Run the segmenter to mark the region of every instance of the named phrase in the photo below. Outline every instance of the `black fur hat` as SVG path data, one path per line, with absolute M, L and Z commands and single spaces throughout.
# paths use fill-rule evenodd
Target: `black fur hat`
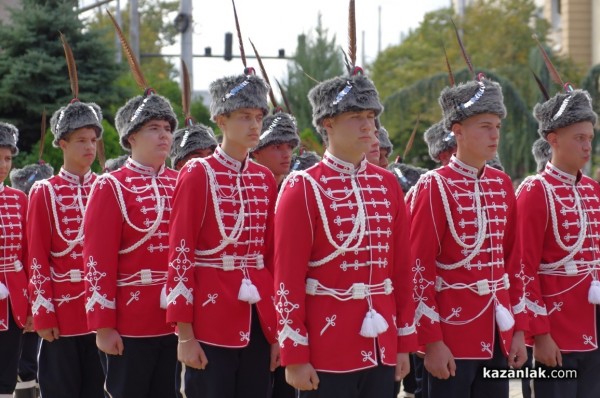
M 17 155 L 19 151 L 17 145 L 19 134 L 18 129 L 13 125 L 8 123 L 0 122 L 0 147 L 6 147 L 10 148 L 12 155 Z
M 80 128 L 87 127 L 93 128 L 96 132 L 97 138 L 101 138 L 103 132 L 102 121 L 103 115 L 100 107 L 94 103 L 86 103 L 75 100 L 68 105 L 57 110 L 51 118 L 50 123 L 51 130 L 55 138 L 52 143 L 54 147 L 58 147 L 58 142 L 62 139 L 69 133 Z
M 9 175 L 12 187 L 28 194 L 31 188 L 36 181 L 52 177 L 54 171 L 51 165 L 44 163 L 34 163 L 23 167 L 22 169 L 12 169 Z
M 456 140 L 453 133 L 444 127 L 444 122 L 443 120 L 435 124 L 425 131 L 424 138 L 429 150 L 429 154 L 432 160 L 439 163 L 440 161 L 439 157 L 441 153 L 457 148 Z
M 269 87 L 263 79 L 255 74 L 253 68 L 247 68 L 244 74 L 224 77 L 213 81 L 209 86 L 209 90 L 211 97 L 210 111 L 212 120 L 215 121 L 217 115 L 230 113 L 236 110 L 244 108 L 252 108 L 261 109 L 265 116 L 268 112 L 267 93 L 268 95 Z
M 552 147 L 546 139 L 542 138 L 538 138 L 534 143 L 532 147 L 532 153 L 536 162 L 537 166 L 536 172 L 540 172 L 544 170 L 547 163 L 551 160 L 552 154 Z
M 503 96 L 501 86 L 497 83 L 486 78 L 480 73 L 478 79 L 443 89 L 439 99 L 439 103 L 443 112 L 444 126 L 447 130 L 451 130 L 452 124 L 465 120 L 474 115 L 490 113 L 497 115 L 502 119 L 506 117 L 506 109 L 503 102 Z
M 131 147 L 128 138 L 131 134 L 137 131 L 145 124 L 151 120 L 164 120 L 169 122 L 172 133 L 176 130 L 178 122 L 172 107 L 168 99 L 152 92 L 148 91 L 144 96 L 137 96 L 131 99 L 123 106 L 118 110 L 115 119 L 115 126 L 118 132 L 120 139 L 120 144 L 125 150 L 130 151 Z
M 421 175 L 427 172 L 427 169 L 422 168 L 402 163 L 395 163 L 397 162 L 391 164 L 388 168 L 396 177 L 401 186 L 403 192 L 407 193 L 409 189 L 417 183 Z
M 595 125 L 597 121 L 597 114 L 593 111 L 591 98 L 588 92 L 584 90 L 579 89 L 569 91 L 565 93 L 559 93 L 543 103 L 536 104 L 534 108 L 533 115 L 539 123 L 538 133 L 543 138 L 556 129 L 566 127 L 573 124 L 581 122 L 588 121 Z
M 197 150 L 211 148 L 213 151 L 218 145 L 213 131 L 210 127 L 200 124 L 195 124 L 195 125 L 180 129 L 175 132 L 173 136 L 173 142 L 170 155 L 171 165 L 175 168 L 178 162 L 179 162 L 191 153 Z
M 290 114 L 283 112 L 278 112 L 263 119 L 262 132 L 259 143 L 252 151 L 256 151 L 273 144 L 286 143 L 290 143 L 294 149 L 299 146 L 300 141 L 295 118 Z
M 380 115 L 383 110 L 383 106 L 380 101 L 378 93 L 372 81 L 365 76 L 360 68 L 356 67 L 352 76 L 337 77 L 327 80 L 318 84 L 309 91 L 308 97 L 313 109 L 312 117 L 314 126 L 325 140 L 326 132 L 322 124 L 323 119 L 347 112 L 353 111 L 374 110 L 376 117 Z

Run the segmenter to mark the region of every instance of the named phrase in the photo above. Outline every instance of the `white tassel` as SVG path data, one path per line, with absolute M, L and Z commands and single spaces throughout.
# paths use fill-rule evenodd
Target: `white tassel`
M 166 309 L 167 307 L 167 300 L 166 289 L 166 285 L 163 285 L 160 295 L 160 308 L 162 309 Z
M 0 283 L 0 300 L 4 300 L 5 299 L 9 296 L 9 292 L 7 287 L 1 282 Z
M 377 332 L 375 329 L 374 316 L 373 311 L 369 310 L 366 314 L 361 327 L 360 334 L 362 336 L 368 338 L 373 338 L 378 336 Z
M 361 327 L 360 335 L 364 337 L 371 338 L 377 337 L 379 334 L 383 333 L 388 330 L 389 325 L 383 316 L 373 309 L 370 309 L 366 314 Z
M 252 284 L 251 280 L 247 278 L 243 278 L 242 281 L 239 292 L 238 296 L 238 300 L 247 302 L 251 304 L 254 304 L 261 300 L 258 290 L 254 284 Z
M 600 281 L 596 280 L 593 280 L 590 286 L 588 293 L 588 302 L 592 304 L 600 304 Z
M 502 305 L 503 304 L 498 303 L 495 307 L 496 322 L 500 331 L 503 332 L 510 330 L 514 326 L 515 322 L 513 317 L 507 308 Z
M 378 335 L 383 333 L 387 330 L 389 326 L 388 323 L 383 316 L 373 309 L 374 310 L 370 310 L 374 313 L 373 318 L 373 319 L 375 330 L 376 331 Z

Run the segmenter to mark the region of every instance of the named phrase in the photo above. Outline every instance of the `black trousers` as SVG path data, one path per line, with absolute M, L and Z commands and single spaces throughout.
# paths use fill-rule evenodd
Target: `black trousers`
M 482 369 L 484 367 L 498 369 L 503 369 L 508 368 L 507 360 L 500 348 L 498 335 L 496 341 L 492 358 L 485 360 L 455 360 L 456 364 L 456 376 L 444 380 L 436 378 L 429 374 L 427 375 L 429 387 L 428 396 L 430 398 L 508 398 L 509 390 L 509 384 L 508 379 L 484 379 Z M 541 397 L 546 398 L 543 394 Z
M 378 365 L 376 367 L 358 371 L 346 373 L 338 373 L 318 372 L 319 382 L 317 390 L 305 391 L 300 391 L 299 397 L 304 398 L 395 398 L 395 366 Z
M 105 388 L 109 397 L 114 398 L 168 398 L 175 397 L 175 368 L 177 360 L 177 337 L 172 334 L 166 336 L 138 338 L 122 337 L 124 348 L 123 355 L 106 355 L 106 379 Z
M 38 377 L 41 395 L 45 398 L 102 398 L 104 378 L 95 341 L 95 333 L 79 336 L 62 337 L 52 342 L 42 340 L 38 356 Z
M 37 373 L 38 369 L 37 360 L 37 354 L 39 347 L 40 339 L 36 332 L 27 332 L 22 335 L 20 349 L 20 356 L 18 366 L 18 381 L 23 383 L 28 382 L 37 382 Z
M 273 383 L 273 388 L 271 398 L 296 398 L 297 394 L 296 390 L 290 385 L 286 382 L 285 375 L 285 367 L 279 367 L 272 373 Z
M 600 350 L 597 349 L 593 351 L 572 353 L 562 353 L 562 358 L 563 366 L 559 367 L 551 368 L 539 363 L 535 364 L 536 368 L 546 369 L 546 374 L 550 375 L 550 372 L 555 369 L 577 369 L 577 379 L 534 379 L 533 384 L 534 396 L 546 398 L 561 398 L 565 397 L 574 398 L 593 398 L 600 397 Z
M 187 398 L 195 397 L 210 398 L 270 398 L 271 390 L 270 354 L 270 346 L 263 334 L 256 310 L 253 305 L 250 338 L 249 345 L 243 348 L 231 348 L 219 347 L 200 343 L 209 361 L 204 371 L 187 367 L 180 362 L 177 363 L 177 385 L 178 397 Z
M 414 393 L 416 398 L 428 398 L 428 379 L 429 375 L 424 366 L 424 359 L 413 353 L 412 358 L 412 369 L 414 369 L 415 384 L 416 386 Z
M 0 394 L 12 394 L 15 388 L 17 380 L 17 372 L 19 356 L 19 348 L 22 335 L 22 329 L 19 328 L 14 321 L 11 311 L 9 309 L 9 321 L 8 330 L 0 332 Z

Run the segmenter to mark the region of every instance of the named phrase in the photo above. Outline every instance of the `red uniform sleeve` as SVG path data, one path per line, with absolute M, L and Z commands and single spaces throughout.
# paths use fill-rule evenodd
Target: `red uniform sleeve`
M 169 260 L 168 277 L 166 286 L 167 296 L 167 314 L 166 319 L 168 323 L 192 323 L 194 316 L 193 293 L 195 289 L 195 281 L 194 252 L 198 245 L 198 240 L 207 209 L 208 178 L 204 166 L 198 161 L 188 162 L 188 163 L 180 172 L 175 188 L 169 228 Z
M 505 228 L 503 245 L 505 261 L 505 268 L 509 278 L 510 284 L 509 295 L 513 314 L 515 321 L 514 331 L 527 331 L 529 328 L 529 318 L 525 307 L 523 281 L 520 275 L 521 269 L 521 262 L 519 256 L 520 251 L 519 248 L 523 243 L 516 238 L 518 215 L 515 196 L 513 189 L 507 190 L 507 203 L 508 207 L 506 228 Z
M 28 207 L 28 215 L 26 231 L 27 240 L 29 244 L 27 259 L 27 266 L 29 277 L 29 289 L 34 325 L 35 330 L 47 329 L 59 326 L 55 313 L 53 285 L 51 277 L 50 261 L 51 241 L 53 231 L 51 217 L 51 209 L 50 194 L 47 188 L 42 184 L 35 184 L 31 191 Z
M 441 250 L 441 243 L 448 227 L 439 190 L 445 188 L 439 187 L 433 175 L 420 179 L 418 190 L 415 189 L 414 205 L 411 217 L 411 247 L 413 259 L 414 295 L 417 305 L 415 317 L 419 344 L 424 345 L 434 342 L 443 340 L 442 331 L 440 325 L 438 307 L 436 300 L 435 283 L 437 275 L 436 259 Z
M 96 180 L 89 197 L 84 219 L 84 240 L 83 255 L 85 275 L 86 311 L 88 325 L 91 331 L 103 328 L 116 328 L 116 305 L 117 273 L 122 232 L 123 219 L 117 198 L 117 192 L 114 184 L 106 174 Z
M 417 338 L 414 321 L 415 313 L 415 303 L 413 299 L 413 293 L 414 287 L 411 260 L 412 261 L 410 243 L 410 223 L 404 201 L 404 196 L 398 184 L 393 181 L 389 185 L 395 187 L 395 192 L 392 193 L 393 197 L 398 198 L 398 207 L 397 212 L 394 216 L 394 221 L 392 237 L 393 284 L 396 303 L 396 311 L 398 334 L 397 352 L 402 353 L 413 352 L 417 350 Z
M 545 334 L 550 332 L 550 326 L 541 294 L 540 282 L 538 276 L 538 271 L 542 256 L 546 226 L 548 219 L 547 200 L 544 193 L 544 189 L 539 181 L 535 181 L 522 188 L 517 199 L 517 212 L 519 216 L 516 223 L 516 227 L 519 267 L 524 285 L 524 298 L 529 311 L 529 332 L 533 335 Z M 542 311 L 535 311 L 538 307 Z M 536 307 L 531 309 L 532 305 Z
M 309 363 L 310 359 L 309 343 L 306 325 L 305 301 L 306 277 L 314 239 L 314 229 L 317 221 L 314 194 L 305 179 L 300 176 L 292 176 L 282 188 L 276 209 L 274 222 L 275 304 L 277 310 L 279 338 L 281 350 L 281 360 L 283 365 Z

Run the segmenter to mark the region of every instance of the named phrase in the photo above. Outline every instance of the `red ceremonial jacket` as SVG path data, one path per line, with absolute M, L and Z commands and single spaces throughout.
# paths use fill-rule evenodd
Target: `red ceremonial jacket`
M 384 169 L 370 164 L 364 158 L 358 169 L 326 152 L 321 162 L 305 171 L 294 172 L 284 181 L 278 200 L 275 218 L 275 299 L 278 316 L 279 340 L 283 365 L 309 363 L 317 370 L 333 372 L 349 372 L 377 366 L 377 357 L 385 365 L 395 365 L 397 353 L 413 352 L 417 347 L 414 323 L 413 281 L 410 266 L 409 225 L 401 190 L 393 174 Z M 385 319 L 388 328 L 374 337 L 360 333 L 370 311 L 375 311 Z
M 242 163 L 229 156 L 218 146 L 213 155 L 204 159 L 192 159 L 181 169 L 174 197 L 174 207 L 170 231 L 169 275 L 167 285 L 168 298 L 167 321 L 174 323 L 179 322 L 192 323 L 196 339 L 208 344 L 226 347 L 243 347 L 249 344 L 251 317 L 251 302 L 241 300 L 239 294 L 243 283 L 250 283 L 257 288 L 260 299 L 256 304 L 263 332 L 270 343 L 275 343 L 275 312 L 273 302 L 272 252 L 272 218 L 277 189 L 272 173 L 266 168 L 247 159 Z
M 482 175 L 478 177 L 478 170 L 463 163 L 453 156 L 449 164 L 423 175 L 416 186 L 410 204 L 412 219 L 411 237 L 415 280 L 416 319 L 419 341 L 421 345 L 443 340 L 456 359 L 486 359 L 492 357 L 496 330 L 495 311 L 497 305 L 501 305 L 512 314 L 516 326 L 504 332 L 499 331 L 504 352 L 508 354 L 514 330 L 526 330 L 528 325 L 523 299 L 522 280 L 517 277 L 518 265 L 511 258 L 515 241 L 516 213 L 515 198 L 510 178 L 505 173 L 485 165 Z
M 9 321 L 9 311 L 12 311 L 13 318 L 19 327 L 24 328 L 29 306 L 29 296 L 27 290 L 27 274 L 23 264 L 27 250 L 25 231 L 25 227 L 27 207 L 27 198 L 24 193 L 11 187 L 7 187 L 0 183 L 0 247 L 2 251 L 0 257 L 0 283 L 8 289 L 8 296 L 0 301 L 0 332 L 8 329 Z
M 530 314 L 530 332 L 532 336 L 541 334 L 550 333 L 560 350 L 566 352 L 595 350 L 598 346 L 596 323 L 596 306 L 588 302 L 588 294 L 592 281 L 598 280 L 597 273 L 600 266 L 600 186 L 590 178 L 580 174 L 576 177 L 563 172 L 548 162 L 543 172 L 525 180 L 519 188 L 517 195 L 517 205 L 519 210 L 518 235 L 522 241 L 520 253 L 521 266 L 520 275 L 524 280 L 526 305 Z
M 84 228 L 86 237 L 84 247 L 87 321 L 91 329 L 114 328 L 124 337 L 148 337 L 165 335 L 173 333 L 173 328 L 165 323 L 165 311 L 161 306 L 161 293 L 166 281 L 168 258 L 168 227 L 172 205 L 172 196 L 178 172 L 163 166 L 157 174 L 153 168 L 144 166 L 129 158 L 123 167 L 113 172 L 99 176 L 93 187 L 85 217 Z
M 30 191 L 27 226 L 27 233 L 29 245 L 28 262 L 30 276 L 29 287 L 31 297 L 34 326 L 36 330 L 58 327 L 62 336 L 73 336 L 86 334 L 90 332 L 85 319 L 85 312 L 82 251 L 84 238 L 82 224 L 89 193 L 96 176 L 90 171 L 83 177 L 83 181 L 77 176 L 61 168 L 58 174 L 46 180 L 37 181 Z

